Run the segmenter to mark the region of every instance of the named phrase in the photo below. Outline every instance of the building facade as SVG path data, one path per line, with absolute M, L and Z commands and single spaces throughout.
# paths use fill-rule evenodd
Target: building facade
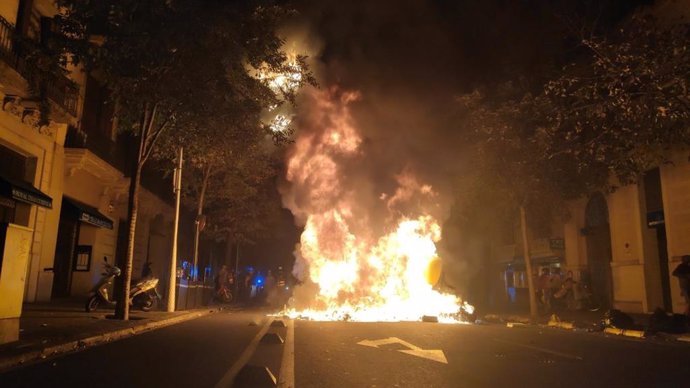
M 575 280 L 587 285 L 597 303 L 603 308 L 613 308 L 632 313 L 650 313 L 659 308 L 668 312 L 683 313 L 686 308 L 677 281 L 671 273 L 680 262 L 682 256 L 690 254 L 690 155 L 687 150 L 669 154 L 669 162 L 642 175 L 636 184 L 622 185 L 609 193 L 595 192 L 588 197 L 568 203 L 570 217 L 567 222 L 554 224 L 547 235 L 539 236 L 530 230 L 530 253 L 534 277 L 543 268 L 558 269 L 562 275 L 572 270 Z M 491 256 L 497 300 L 515 300 L 514 293 L 518 298 L 517 303 L 527 304 L 527 280 L 517 225 L 514 243 L 492 244 Z
M 565 265 L 578 271 L 587 270 L 592 274 L 593 287 L 597 288 L 599 297 L 615 308 L 630 312 L 652 312 L 658 308 L 679 313 L 684 312 L 684 304 L 677 281 L 671 274 L 683 255 L 690 254 L 690 164 L 687 151 L 672 153 L 669 163 L 645 173 L 637 184 L 623 186 L 609 194 L 597 193 L 586 199 L 572 204 L 571 210 L 573 217 L 565 226 Z
M 636 184 L 620 185 L 615 180 L 611 182 L 616 189 L 609 193 L 599 192 L 568 204 L 569 219 L 566 223 L 553 225 L 548 235 L 538 237 L 530 230 L 530 254 L 535 274 L 542 267 L 559 268 L 562 274 L 572 270 L 575 280 L 588 284 L 595 301 L 605 308 L 613 308 L 632 313 L 650 313 L 659 308 L 668 312 L 683 313 L 685 309 L 678 282 L 671 274 L 683 255 L 690 255 L 690 151 L 676 150 L 667 153 L 668 162 L 641 175 Z M 510 237 L 510 242 L 493 243 L 491 257 L 496 292 L 501 300 L 510 299 L 510 289 L 514 288 L 526 295 L 526 281 L 521 251 L 519 234 Z M 649 7 L 638 11 L 653 15 L 661 25 L 672 25 L 679 22 L 686 23 L 690 16 L 690 0 L 659 0 Z
M 0 155 L 0 226 L 0 343 L 17 339 L 22 304 L 28 302 L 44 302 L 64 297 L 83 298 L 100 278 L 103 259 L 122 265 L 126 246 L 126 223 L 129 182 L 128 171 L 128 138 L 117 134 L 114 110 L 107 91 L 97 79 L 76 68 L 70 68 L 66 77 L 58 76 L 42 81 L 50 105 L 48 123 L 42 123 L 37 97 L 32 86 L 37 80 L 20 42 L 26 39 L 39 44 L 50 31 L 52 18 L 58 11 L 52 0 L 5 0 L 0 3 Z M 134 279 L 146 262 L 151 262 L 155 274 L 162 279 L 160 290 L 166 292 L 170 257 L 172 206 L 149 188 L 143 186 L 140 196 L 140 213 L 137 228 L 134 267 Z

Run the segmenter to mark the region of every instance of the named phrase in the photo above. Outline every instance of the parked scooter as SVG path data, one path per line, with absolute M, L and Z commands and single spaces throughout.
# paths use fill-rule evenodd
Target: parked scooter
M 121 274 L 121 270 L 117 267 L 108 263 L 106 257 L 104 257 L 104 271 L 101 278 L 91 291 L 85 305 L 85 311 L 90 312 L 96 310 L 101 303 L 113 306 L 116 304 L 116 299 L 108 294 L 108 289 L 113 282 L 114 278 Z M 159 279 L 152 277 L 141 279 L 131 287 L 129 295 L 129 304 L 144 311 L 150 311 L 156 303 L 161 297 L 156 288 Z

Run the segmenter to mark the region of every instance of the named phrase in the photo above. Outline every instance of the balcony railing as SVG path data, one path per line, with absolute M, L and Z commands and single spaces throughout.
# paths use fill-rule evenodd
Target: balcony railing
M 26 60 L 20 53 L 20 49 L 17 44 L 17 35 L 14 26 L 5 19 L 0 16 L 0 58 L 28 81 L 33 84 L 37 76 L 35 71 L 28 65 Z M 43 79 L 44 84 L 47 97 L 62 108 L 71 115 L 76 117 L 79 98 L 79 89 L 77 85 L 66 77 L 54 74 Z

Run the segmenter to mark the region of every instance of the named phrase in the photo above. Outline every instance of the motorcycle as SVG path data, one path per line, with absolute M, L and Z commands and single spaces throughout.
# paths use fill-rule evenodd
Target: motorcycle
M 108 294 L 108 290 L 113 282 L 114 278 L 120 275 L 121 271 L 117 266 L 109 264 L 104 256 L 104 271 L 101 278 L 91 291 L 85 305 L 85 311 L 90 312 L 95 311 L 99 305 L 103 303 L 113 307 L 116 303 L 116 300 Z M 153 277 L 141 279 L 131 287 L 129 295 L 129 304 L 146 312 L 151 310 L 157 301 L 160 301 L 161 297 L 156 288 L 159 279 Z

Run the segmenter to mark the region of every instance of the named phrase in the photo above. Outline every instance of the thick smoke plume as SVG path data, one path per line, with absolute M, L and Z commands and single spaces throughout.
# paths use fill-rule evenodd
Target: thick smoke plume
M 467 131 L 457 114 L 457 96 L 475 88 L 513 78 L 512 71 L 524 73 L 537 72 L 536 60 L 548 54 L 552 43 L 533 44 L 553 36 L 553 25 L 538 19 L 547 14 L 532 7 L 510 2 L 434 2 L 415 0 L 403 2 L 344 2 L 340 1 L 306 2 L 300 8 L 303 19 L 286 29 L 286 39 L 299 52 L 308 54 L 322 88 L 308 91 L 300 100 L 293 123 L 297 138 L 288 160 L 293 164 L 295 155 L 310 155 L 324 163 L 305 164 L 301 168 L 314 168 L 324 173 L 301 182 L 289 173 L 282 191 L 285 206 L 293 212 L 300 227 L 305 227 L 309 214 L 318 214 L 324 209 L 338 209 L 342 201 L 350 204 L 353 222 L 348 222 L 349 232 L 373 238 L 387 234 L 400 216 L 431 215 L 443 228 L 443 240 L 438 243 L 446 281 L 460 288 L 480 265 L 471 262 L 480 256 L 467 252 L 459 228 L 442 224 L 449 219 L 451 206 L 455 204 L 454 183 L 466 172 L 463 149 Z M 356 133 L 357 143 L 349 153 L 333 147 L 317 157 L 320 141 L 335 127 Z M 308 270 L 298 246 L 296 253 L 295 274 L 303 280 Z

